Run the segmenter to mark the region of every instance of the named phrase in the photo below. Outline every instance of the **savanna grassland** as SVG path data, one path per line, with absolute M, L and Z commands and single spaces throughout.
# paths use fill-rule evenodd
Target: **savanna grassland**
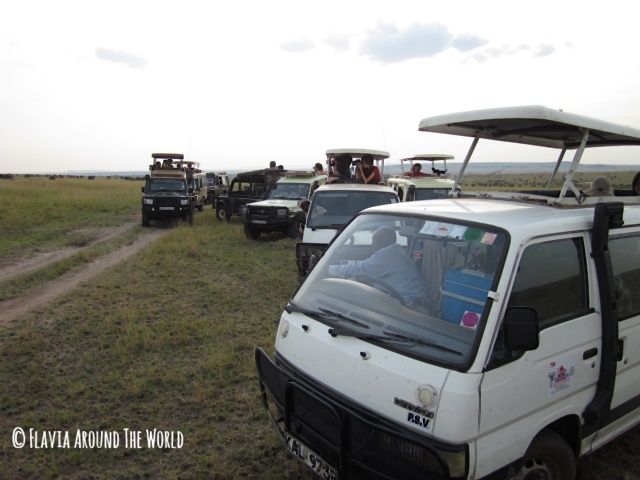
M 0 180 L 0 259 L 4 260 L 32 254 L 40 251 L 67 246 L 81 245 L 92 240 L 99 228 L 114 226 L 133 219 L 138 220 L 133 215 L 139 214 L 140 188 L 143 182 L 118 179 L 97 178 L 91 181 L 85 178 L 58 178 L 51 180 L 45 177 L 36 177 L 28 178 L 17 176 L 12 180 Z
M 284 479 L 311 478 L 305 468 L 285 458 L 284 448 L 259 400 L 253 353 L 257 345 L 272 353 L 276 325 L 283 307 L 296 288 L 295 241 L 275 235 L 257 242 L 245 239 L 240 222 L 217 222 L 210 207 L 195 215 L 194 226 L 153 224 L 152 230 L 165 227 L 166 233 L 147 248 L 68 293 L 0 327 L 0 479 L 202 479 L 263 478 Z M 71 239 L 64 231 L 125 223 L 139 210 L 139 183 L 104 179 L 104 200 L 112 202 L 116 211 L 82 213 L 65 205 L 84 193 L 84 185 L 68 184 L 75 194 L 58 193 L 60 211 L 68 212 L 69 218 L 56 217 L 48 228 L 46 217 L 29 205 L 20 207 L 24 217 L 35 216 L 35 220 L 15 219 L 26 226 L 5 243 L 4 255 L 14 256 L 34 248 L 53 250 Z M 131 449 L 93 450 L 12 448 L 11 431 L 18 426 L 28 430 L 143 430 L 147 429 L 180 430 L 185 437 L 182 449 Z M 636 428 L 581 462 L 583 479 L 640 480 L 640 433 Z M 137 227 L 91 251 L 95 261 L 106 252 L 127 243 L 141 228 Z M 33 286 L 11 284 L 14 297 Z M 40 234 L 26 227 L 43 223 Z M 0 181 L 1 195 L 9 182 Z M 46 230 L 58 240 L 47 241 Z M 0 290 L 9 289 L 10 283 L 3 283 Z M 115 182 L 111 194 L 108 182 Z

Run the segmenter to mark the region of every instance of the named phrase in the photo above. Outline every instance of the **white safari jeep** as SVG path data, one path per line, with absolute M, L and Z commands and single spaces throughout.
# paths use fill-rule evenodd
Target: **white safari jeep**
M 446 177 L 447 170 L 446 161 L 455 157 L 447 154 L 421 154 L 408 158 L 401 159 L 402 175 L 392 177 L 387 180 L 387 185 L 391 187 L 397 192 L 401 202 L 420 200 L 424 200 L 447 197 L 454 184 L 453 180 Z M 415 175 L 411 174 L 413 166 L 419 164 L 422 166 L 422 162 L 431 162 L 431 173 L 422 173 Z M 443 168 L 436 168 L 436 162 L 443 162 Z M 410 169 L 405 173 L 405 166 L 406 162 L 410 165 Z
M 312 257 L 319 258 L 337 233 L 342 228 L 359 212 L 369 207 L 384 204 L 395 203 L 399 201 L 398 196 L 390 187 L 379 184 L 350 183 L 329 183 L 318 188 L 314 194 L 307 212 L 306 224 L 304 229 L 302 242 L 298 243 L 296 247 L 296 262 L 300 279 L 304 277 L 309 271 L 309 262 Z M 382 176 L 384 171 L 384 160 L 389 157 L 388 153 L 383 151 L 364 149 L 329 149 L 326 153 L 329 160 L 340 154 L 349 154 L 356 163 L 362 156 L 367 154 L 371 155 Z
M 524 479 L 573 480 L 578 459 L 640 422 L 640 198 L 628 190 L 616 190 L 612 196 L 586 197 L 571 180 L 586 149 L 598 146 L 640 145 L 640 130 L 541 107 L 516 107 L 462 113 L 423 119 L 419 130 L 472 137 L 473 141 L 457 180 L 458 185 L 479 138 L 556 148 L 562 152 L 576 151 L 561 190 L 477 194 L 454 191 L 451 198 L 373 207 L 359 214 L 336 238 L 282 313 L 276 336 L 274 357 L 256 349 L 257 370 L 265 404 L 270 408 L 288 451 L 324 478 L 373 479 Z

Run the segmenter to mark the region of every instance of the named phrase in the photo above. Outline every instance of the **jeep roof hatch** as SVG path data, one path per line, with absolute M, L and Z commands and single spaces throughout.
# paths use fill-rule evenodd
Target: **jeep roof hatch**
M 619 146 L 640 145 L 640 130 L 589 117 L 569 113 L 541 106 L 520 106 L 470 111 L 425 118 L 419 124 L 419 131 L 440 133 L 472 137 L 473 141 L 457 176 L 453 191 L 459 191 L 459 184 L 479 139 L 487 139 L 560 149 L 561 151 L 553 172 L 547 184 L 547 189 L 555 177 L 567 149 L 575 149 L 574 158 L 564 180 L 559 196 L 555 201 L 562 204 L 568 189 L 576 196 L 572 201 L 580 203 L 585 199 L 573 182 L 573 175 L 578 167 L 585 148 L 603 146 Z

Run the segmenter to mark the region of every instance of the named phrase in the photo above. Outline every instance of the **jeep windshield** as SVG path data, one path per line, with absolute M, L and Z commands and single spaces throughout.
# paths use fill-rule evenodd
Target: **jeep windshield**
M 271 190 L 268 197 L 270 199 L 288 199 L 297 200 L 307 198 L 309 193 L 309 184 L 301 183 L 276 183 Z
M 147 193 L 160 192 L 171 192 L 186 193 L 187 190 L 185 182 L 181 180 L 169 179 L 151 179 L 147 186 Z
M 395 193 L 386 192 L 366 191 L 362 190 L 360 191 L 330 191 L 316 192 L 308 214 L 306 226 L 312 228 L 340 228 L 351 220 L 356 214 L 369 207 L 399 202 Z
M 406 355 L 455 368 L 468 363 L 483 330 L 489 303 L 487 294 L 495 288 L 507 243 L 507 235 L 500 230 L 488 227 L 399 214 L 362 214 L 349 224 L 327 251 L 292 300 L 292 308 L 325 323 L 331 330 L 330 335 L 356 337 Z

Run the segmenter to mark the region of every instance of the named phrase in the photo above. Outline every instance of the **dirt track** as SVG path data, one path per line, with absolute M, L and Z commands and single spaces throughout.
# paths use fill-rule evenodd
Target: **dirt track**
M 25 296 L 5 301 L 0 303 L 0 325 L 9 322 L 29 311 L 43 305 L 75 288 L 81 283 L 90 279 L 110 267 L 115 265 L 140 251 L 146 246 L 168 232 L 170 229 L 154 229 L 145 231 L 131 244 L 127 245 L 97 259 L 80 269 L 68 273 L 48 283 L 44 287 L 39 288 Z M 43 256 L 35 259 L 0 270 L 0 279 L 5 280 L 13 276 L 40 268 L 73 254 L 82 249 L 72 249 L 70 254 L 66 253 L 68 249 L 61 251 L 54 252 L 47 257 Z M 126 224 L 111 231 L 107 238 L 101 237 L 101 242 L 122 233 L 131 228 L 133 224 Z

